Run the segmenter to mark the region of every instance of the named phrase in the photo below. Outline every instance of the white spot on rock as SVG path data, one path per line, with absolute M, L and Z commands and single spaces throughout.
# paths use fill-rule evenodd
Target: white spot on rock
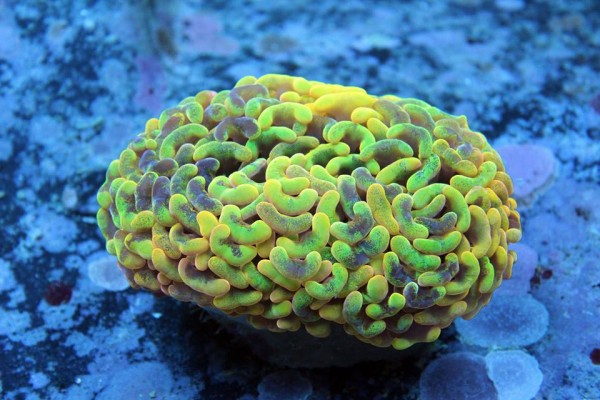
M 116 258 L 111 256 L 106 256 L 93 261 L 88 266 L 88 275 L 92 282 L 106 290 L 113 291 L 120 291 L 129 287 L 129 283 L 117 264 Z

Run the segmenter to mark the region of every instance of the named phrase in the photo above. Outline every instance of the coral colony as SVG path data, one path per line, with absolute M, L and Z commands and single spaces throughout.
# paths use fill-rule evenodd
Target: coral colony
M 131 285 L 221 311 L 232 316 L 245 315 L 253 326 L 277 332 L 305 330 L 313 336 L 327 337 L 333 325 L 341 325 L 346 333 L 373 345 L 401 350 L 420 342 L 433 342 L 457 317 L 472 318 L 489 302 L 493 293 L 511 274 L 516 255 L 507 245 L 521 239 L 520 217 L 512 197 L 513 185 L 501 159 L 482 134 L 471 130 L 464 116 L 454 117 L 418 99 L 369 95 L 363 89 L 310 81 L 300 77 L 272 75 L 242 78 L 231 91 L 202 91 L 148 121 L 145 128 L 108 168 L 106 179 L 97 196 L 100 207 L 97 217 L 108 251 L 116 256 Z

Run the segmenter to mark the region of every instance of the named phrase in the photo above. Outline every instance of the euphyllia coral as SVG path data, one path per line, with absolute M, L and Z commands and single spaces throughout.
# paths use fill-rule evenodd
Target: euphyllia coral
M 457 317 L 471 318 L 485 305 L 504 279 L 510 277 L 516 254 L 507 247 L 522 237 L 511 178 L 506 173 L 501 158 L 481 134 L 470 129 L 464 116 L 452 116 L 417 99 L 370 95 L 360 88 L 321 83 L 284 75 L 242 78 L 231 91 L 202 91 L 148 121 L 145 128 L 111 164 L 97 197 L 100 208 L 97 218 L 109 252 L 116 256 L 131 285 L 234 315 L 246 315 L 252 325 L 278 332 L 306 329 L 312 336 L 327 337 L 333 324 L 341 324 L 347 333 L 376 346 L 404 349 L 416 343 L 433 341 Z

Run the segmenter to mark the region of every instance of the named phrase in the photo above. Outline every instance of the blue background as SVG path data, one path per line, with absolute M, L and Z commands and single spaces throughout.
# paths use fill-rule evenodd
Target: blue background
M 451 1 L 196 1 L 0 1 L 0 345 L 0 398 L 7 399 L 287 399 L 333 399 L 508 398 L 521 381 L 540 399 L 599 399 L 600 391 L 600 183 L 600 4 L 596 1 L 457 0 Z M 204 89 L 227 90 L 242 76 L 285 73 L 322 81 L 364 87 L 370 93 L 420 98 L 446 111 L 467 116 L 473 129 L 483 132 L 501 152 L 517 186 L 524 231 L 513 281 L 500 288 L 492 303 L 473 322 L 449 328 L 438 342 L 410 362 L 369 362 L 346 368 L 288 369 L 260 361 L 236 336 L 224 331 L 203 312 L 187 304 L 128 289 L 120 274 L 110 274 L 112 265 L 95 224 L 95 195 L 108 165 L 143 127 L 146 120 L 182 99 Z M 494 376 L 494 365 L 509 366 L 510 376 Z M 508 357 L 507 350 L 519 350 L 516 360 L 534 362 L 523 366 Z M 493 306 L 501 310 L 500 317 L 485 317 Z M 468 363 L 467 375 L 451 375 Z M 504 293 L 504 303 L 494 303 Z

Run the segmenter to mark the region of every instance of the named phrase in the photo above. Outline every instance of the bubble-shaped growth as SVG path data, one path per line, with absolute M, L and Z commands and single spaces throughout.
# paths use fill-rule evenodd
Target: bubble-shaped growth
M 457 317 L 471 318 L 486 304 L 503 279 L 510 277 L 516 254 L 507 247 L 521 238 L 520 218 L 512 194 L 514 188 L 501 160 L 482 134 L 471 130 L 464 116 L 455 117 L 417 99 L 370 95 L 360 88 L 321 83 L 284 75 L 242 78 L 231 91 L 202 91 L 148 121 L 145 128 L 110 165 L 97 197 L 100 208 L 97 219 L 110 253 L 115 254 L 131 285 L 217 309 L 234 316 L 245 315 L 254 326 L 277 332 L 305 329 L 316 337 L 328 337 L 332 325 L 342 325 L 347 333 L 373 345 L 403 349 L 419 342 L 431 342 Z
M 534 398 L 539 390 L 543 379 L 543 375 L 539 367 L 537 360 L 532 356 L 521 350 L 505 350 L 503 351 L 494 351 L 486 355 L 485 359 L 488 375 L 493 382 L 498 394 L 498 400 L 528 400 Z
M 470 321 L 457 320 L 456 327 L 462 340 L 468 343 L 483 347 L 507 348 L 521 346 L 527 346 L 537 342 L 544 336 L 548 328 L 549 318 L 548 312 L 544 305 L 528 294 L 521 295 L 507 294 L 496 295 L 489 307 L 482 312 L 477 319 Z
M 497 400 L 497 393 L 492 381 L 487 377 L 485 359 L 477 354 L 465 352 L 459 352 L 445 355 L 431 362 L 422 373 L 419 384 L 420 393 L 418 397 L 422 400 L 441 400 L 450 399 L 473 400 Z

